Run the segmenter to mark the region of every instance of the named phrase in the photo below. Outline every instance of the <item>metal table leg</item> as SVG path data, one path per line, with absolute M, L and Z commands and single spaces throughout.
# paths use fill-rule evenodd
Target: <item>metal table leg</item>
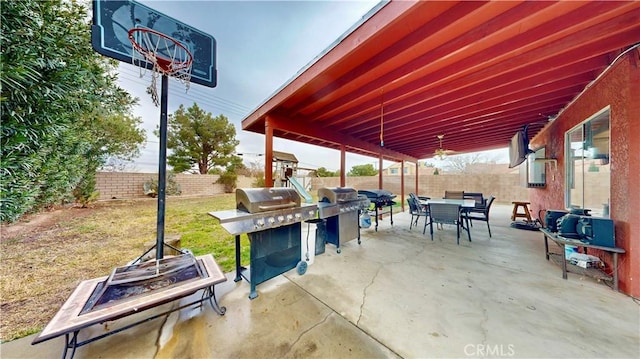
M 240 235 L 236 235 L 235 238 L 235 246 L 236 268 L 236 277 L 234 278 L 234 282 L 238 282 L 242 280 L 241 274 L 243 269 L 241 265 L 241 254 L 240 239 Z
M 563 275 L 563 279 L 567 279 L 567 271 L 566 256 L 566 252 L 565 245 L 566 244 L 562 243 L 562 263 Z
M 616 291 L 618 291 L 618 254 L 617 252 L 613 252 L 613 282 L 614 280 L 613 289 Z

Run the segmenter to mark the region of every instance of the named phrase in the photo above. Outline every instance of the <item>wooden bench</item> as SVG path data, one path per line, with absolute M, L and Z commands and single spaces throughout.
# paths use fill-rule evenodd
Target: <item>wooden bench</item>
M 70 356 L 72 359 L 77 348 L 95 341 L 181 309 L 189 307 L 197 304 L 201 306 L 204 301 L 209 301 L 212 307 L 219 315 L 224 315 L 226 307 L 219 307 L 215 295 L 214 286 L 227 280 L 212 255 L 196 256 L 196 261 L 203 272 L 203 277 L 186 281 L 182 284 L 176 284 L 166 288 L 154 290 L 140 297 L 129 298 L 115 303 L 102 308 L 83 313 L 83 309 L 98 286 L 107 280 L 108 276 L 82 281 L 77 287 L 53 318 L 42 331 L 33 341 L 31 345 L 65 335 L 65 346 L 62 357 L 66 359 L 68 349 L 72 349 Z M 99 324 L 133 315 L 189 296 L 200 290 L 204 290 L 202 297 L 192 302 L 137 321 L 128 325 L 82 341 L 77 341 L 80 330 Z
M 544 228 L 539 230 L 544 234 L 545 254 L 547 261 L 551 258 L 561 266 L 563 271 L 563 279 L 567 279 L 567 272 L 570 272 L 606 281 L 613 281 L 613 290 L 618 291 L 618 254 L 622 254 L 626 252 L 623 248 L 613 247 L 604 247 L 587 243 L 574 239 L 565 238 Z M 583 247 L 585 255 L 588 248 L 600 250 L 610 254 L 613 262 L 612 267 L 612 275 L 608 275 L 601 270 L 596 268 L 582 268 L 567 262 L 565 247 L 566 245 Z M 561 247 L 561 254 L 555 253 L 549 251 L 548 239 L 550 239 Z

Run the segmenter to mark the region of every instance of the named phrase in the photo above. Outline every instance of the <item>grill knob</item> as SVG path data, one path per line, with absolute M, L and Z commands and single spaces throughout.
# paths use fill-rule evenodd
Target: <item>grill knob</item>
M 264 220 L 260 219 L 261 220 L 257 220 L 256 225 L 258 227 L 264 227 L 265 223 Z
M 287 217 L 287 221 L 292 221 L 294 217 L 292 214 L 288 214 Z
M 278 222 L 283 222 L 285 217 L 282 215 L 281 215 L 277 217 Z
M 297 220 L 298 220 L 303 216 L 299 213 L 295 213 L 295 215 L 294 215 L 296 219 Z
M 315 213 L 315 211 L 311 210 L 309 211 L 308 212 L 309 216 L 313 216 Z
M 267 220 L 270 225 L 271 223 L 271 225 L 275 223 L 275 218 L 273 217 L 269 217 Z

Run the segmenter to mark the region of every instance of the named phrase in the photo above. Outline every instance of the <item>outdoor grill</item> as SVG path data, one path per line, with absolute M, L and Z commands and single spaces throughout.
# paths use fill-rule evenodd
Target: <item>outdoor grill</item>
M 397 196 L 388 191 L 379 189 L 375 189 L 373 190 L 358 190 L 358 194 L 366 196 L 370 200 L 371 204 L 369 211 L 371 215 L 375 215 L 375 221 L 376 223 L 375 228 L 376 232 L 378 228 L 378 220 L 381 219 L 382 215 L 388 213 L 390 214 L 390 224 L 393 225 L 393 207 L 396 203 L 393 199 Z M 388 207 L 387 211 L 384 210 L 384 207 Z
M 302 204 L 300 197 L 296 190 L 292 188 L 251 188 L 251 189 L 236 189 L 236 209 L 208 213 L 219 220 L 223 228 L 236 237 L 236 282 L 243 278 L 250 282 L 251 291 L 249 296 L 250 300 L 257 297 L 256 286 L 297 266 L 300 274 L 304 273 L 306 269 L 306 262 L 301 262 L 301 222 L 316 217 L 318 208 L 316 204 Z M 250 241 L 250 265 L 248 270 L 241 266 L 240 253 L 240 235 L 246 233 Z
M 357 238 L 359 245 L 361 242 L 358 222 L 359 214 L 363 199 L 359 198 L 355 189 L 344 187 L 335 187 L 329 188 L 325 187 L 318 190 L 319 208 L 319 217 L 325 220 L 325 229 L 319 232 L 324 238 L 324 242 L 334 244 L 337 248 L 337 252 L 341 253 L 340 244 Z

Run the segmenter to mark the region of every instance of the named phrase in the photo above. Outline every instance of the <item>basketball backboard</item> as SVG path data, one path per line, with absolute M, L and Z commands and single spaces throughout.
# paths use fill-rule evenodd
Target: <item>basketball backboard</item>
M 154 10 L 133 0 L 122 1 L 100 0 L 93 0 L 93 9 L 92 44 L 95 51 L 123 62 L 134 64 L 132 57 L 133 49 L 129 39 L 128 30 L 135 28 L 149 28 L 167 35 L 179 41 L 191 52 L 193 59 L 190 82 L 209 87 L 215 87 L 217 83 L 216 56 L 216 42 L 214 37 L 177 20 Z M 145 62 L 141 64 L 151 70 L 153 64 Z M 137 61 L 134 65 L 142 65 Z

